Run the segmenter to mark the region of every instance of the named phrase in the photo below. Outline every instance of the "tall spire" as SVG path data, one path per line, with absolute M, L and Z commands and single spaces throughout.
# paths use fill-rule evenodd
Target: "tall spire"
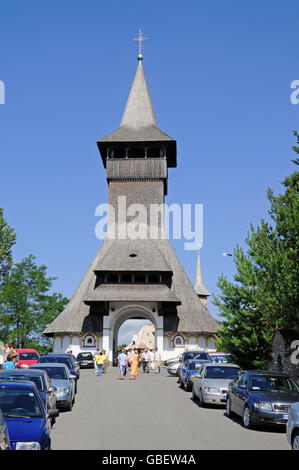
M 211 295 L 210 294 L 209 292 L 203 284 L 202 272 L 200 258 L 200 251 L 198 251 L 197 265 L 196 276 L 196 280 L 194 288 L 196 293 L 202 302 L 202 303 L 206 304 L 207 302 L 207 297 Z
M 109 153 L 109 149 L 115 145 L 119 145 L 126 143 L 132 145 L 145 142 L 163 146 L 166 150 L 167 167 L 176 167 L 176 141 L 160 129 L 157 122 L 149 90 L 142 65 L 143 56 L 142 53 L 143 41 L 147 40 L 140 29 L 138 37 L 134 39 L 138 44 L 138 64 L 133 83 L 129 95 L 119 128 L 104 137 L 97 142 L 102 158 L 104 166 L 106 167 L 107 154 Z
M 140 28 L 138 38 L 133 39 L 138 42 L 138 48 L 139 52 L 138 57 L 138 65 L 134 80 L 131 89 L 124 113 L 122 118 L 121 125 L 136 130 L 153 126 L 158 128 L 158 125 L 153 107 L 152 102 L 143 69 L 142 64 L 143 57 L 142 53 L 143 41 L 149 39 L 144 37 Z
M 121 123 L 121 127 L 123 126 L 131 128 L 136 130 L 153 126 L 158 128 L 158 124 L 156 118 L 152 103 L 141 60 L 139 60 L 135 76 L 127 102 Z

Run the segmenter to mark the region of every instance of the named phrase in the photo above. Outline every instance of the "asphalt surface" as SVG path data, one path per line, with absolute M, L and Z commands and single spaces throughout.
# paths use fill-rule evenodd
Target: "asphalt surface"
M 81 369 L 76 400 L 71 412 L 61 412 L 51 432 L 53 450 L 203 450 L 290 450 L 286 440 L 285 427 L 266 427 L 256 430 L 246 430 L 239 419 L 232 420 L 226 417 L 224 407 L 201 408 L 191 400 L 191 392 L 186 392 L 178 386 L 176 377 L 170 377 L 164 368 L 159 375 L 152 372 L 144 375 L 141 370 L 137 379 L 132 381 L 128 375 L 122 382 L 117 368 L 109 368 L 107 373 L 98 378 L 92 369 Z

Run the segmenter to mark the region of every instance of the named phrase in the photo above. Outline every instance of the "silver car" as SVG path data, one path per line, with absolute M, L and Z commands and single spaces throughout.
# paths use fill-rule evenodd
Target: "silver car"
M 293 450 L 299 450 L 299 402 L 296 402 L 291 406 L 288 419 L 287 426 L 287 439 Z
M 177 376 L 178 371 L 180 364 L 180 362 L 174 362 L 170 364 L 167 368 L 167 370 L 168 374 L 173 376 Z
M 229 363 L 216 364 L 214 363 L 204 363 L 201 367 L 197 374 L 193 376 L 193 380 L 192 397 L 194 401 L 199 400 L 201 407 L 206 404 L 217 405 L 225 405 L 227 396 L 228 384 L 236 378 L 241 371 L 241 369 L 238 365 Z
M 68 367 L 63 363 L 38 363 L 36 364 L 30 365 L 30 369 L 37 369 L 46 371 L 51 381 L 51 383 L 56 389 L 56 404 L 58 409 L 62 409 L 70 412 L 75 401 L 75 382 L 77 378 L 75 375 L 72 375 Z

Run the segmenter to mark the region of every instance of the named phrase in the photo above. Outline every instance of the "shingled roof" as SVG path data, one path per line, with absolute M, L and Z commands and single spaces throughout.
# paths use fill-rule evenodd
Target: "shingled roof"
M 181 302 L 176 308 L 179 321 L 178 326 L 178 331 L 185 332 L 200 332 L 213 333 L 220 327 L 208 310 L 200 301 L 191 283 L 168 240 L 164 240 L 141 240 L 144 247 L 144 258 L 146 263 L 148 262 L 146 253 L 155 246 L 154 252 L 162 254 L 163 258 L 167 260 L 167 268 L 173 272 L 171 289 L 160 286 L 155 287 L 143 285 L 129 286 L 130 291 L 117 293 L 117 289 L 121 289 L 121 285 L 117 285 L 116 289 L 105 287 L 101 289 L 95 287 L 96 271 L 100 268 L 105 259 L 105 269 L 109 268 L 107 253 L 112 263 L 111 268 L 115 267 L 114 261 L 120 256 L 119 245 L 119 240 L 105 240 L 70 301 L 63 312 L 45 329 L 44 334 L 51 336 L 55 333 L 70 332 L 81 332 L 84 328 L 84 324 L 90 312 L 90 307 L 84 302 L 96 298 L 100 292 L 99 300 L 114 300 L 106 293 L 110 290 L 110 295 L 128 302 L 135 297 L 154 301 L 158 300 L 170 302 Z M 130 267 L 131 259 L 127 257 L 128 265 L 122 264 L 123 269 Z M 140 250 L 138 263 L 142 263 L 143 254 Z M 139 295 L 135 287 L 141 290 Z M 123 244 L 129 241 L 121 240 Z
M 164 132 L 159 129 L 142 65 L 142 61 L 139 61 L 134 79 L 121 122 L 120 127 L 101 139 L 97 142 L 103 161 L 104 166 L 106 167 L 106 156 L 107 144 L 138 142 L 147 143 L 155 142 L 168 143 L 169 149 L 167 160 L 169 167 L 176 167 L 176 141 Z

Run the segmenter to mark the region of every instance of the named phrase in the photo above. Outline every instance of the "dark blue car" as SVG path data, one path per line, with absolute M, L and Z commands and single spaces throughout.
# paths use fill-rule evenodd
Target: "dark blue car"
M 47 409 L 56 409 L 56 388 L 52 386 L 52 385 L 47 373 L 45 371 L 36 369 L 35 370 L 28 368 L 30 369 L 20 369 L 0 370 L 0 381 L 14 381 L 18 380 L 23 381 L 30 381 L 34 383 L 38 390 L 43 400 L 44 404 Z M 51 421 L 52 426 L 55 422 L 56 418 L 54 416 Z
M 73 356 L 67 353 L 63 354 L 64 353 L 49 353 L 46 355 L 42 355 L 39 360 L 38 363 L 62 363 L 66 364 L 70 371 L 72 375 L 76 376 L 75 387 L 75 393 L 77 393 L 77 381 L 79 380 L 80 374 L 80 367 L 76 362 L 73 357 Z
M 260 425 L 286 424 L 288 420 L 289 410 L 294 403 L 299 401 L 299 387 L 289 374 L 270 371 L 242 371 L 234 381 L 229 384 L 227 399 L 226 415 L 230 417 L 235 414 L 241 417 L 245 428 L 251 428 Z
M 181 388 L 185 388 L 186 391 L 190 391 L 192 389 L 193 381 L 193 376 L 198 373 L 199 368 L 200 368 L 203 363 L 210 363 L 213 361 L 206 359 L 189 359 L 183 363 L 180 370 L 179 383 L 181 387 Z
M 59 415 L 57 411 L 51 410 L 47 413 L 41 396 L 33 382 L 17 381 L 0 381 L 0 407 L 7 426 L 12 450 L 51 450 L 50 425 L 50 418 Z

